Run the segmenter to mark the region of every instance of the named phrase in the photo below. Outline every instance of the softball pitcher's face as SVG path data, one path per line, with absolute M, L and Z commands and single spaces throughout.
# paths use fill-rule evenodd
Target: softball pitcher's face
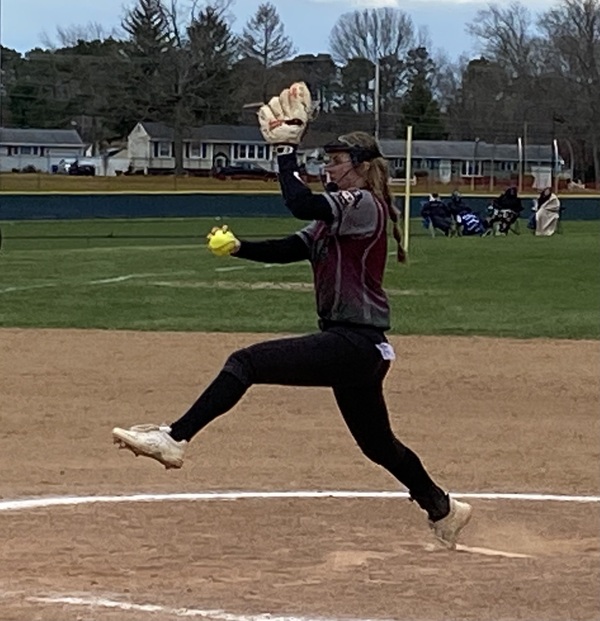
M 352 164 L 350 154 L 341 152 L 343 153 L 335 153 L 330 156 L 330 160 L 325 167 L 325 171 L 328 176 L 329 180 L 336 184 L 340 190 L 343 190 L 351 188 L 364 187 L 364 180 L 358 173 L 356 169 Z

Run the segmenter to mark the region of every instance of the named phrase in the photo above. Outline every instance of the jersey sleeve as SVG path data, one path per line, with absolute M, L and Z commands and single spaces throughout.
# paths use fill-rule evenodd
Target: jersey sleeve
M 371 193 L 365 190 L 354 189 L 328 193 L 325 195 L 331 206 L 333 217 L 331 229 L 334 233 L 341 236 L 362 235 L 368 235 L 373 233 L 377 230 L 379 217 L 379 206 Z
M 314 221 L 309 224 L 297 232 L 296 235 L 304 242 L 308 249 L 311 254 L 319 230 L 323 225 L 318 221 Z

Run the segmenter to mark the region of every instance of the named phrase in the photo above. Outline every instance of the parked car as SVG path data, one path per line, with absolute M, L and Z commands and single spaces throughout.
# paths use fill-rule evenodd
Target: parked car
M 95 176 L 96 170 L 94 164 L 88 161 L 80 160 L 77 158 L 64 158 L 58 164 L 55 172 L 58 174 L 64 174 L 80 176 Z
M 214 177 L 222 180 L 231 179 L 255 179 L 267 181 L 277 179 L 277 173 L 266 169 L 252 162 L 240 162 L 238 163 L 233 163 L 227 166 L 220 167 L 216 167 L 213 172 Z

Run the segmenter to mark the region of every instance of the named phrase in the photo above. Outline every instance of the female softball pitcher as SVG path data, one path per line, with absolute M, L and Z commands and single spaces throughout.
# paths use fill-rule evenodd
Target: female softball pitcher
M 388 184 L 387 164 L 374 137 L 362 132 L 349 133 L 323 148 L 329 159 L 325 168 L 329 181 L 325 194 L 314 194 L 299 178 L 296 150 L 313 112 L 309 92 L 305 83 L 296 83 L 260 108 L 258 116 L 262 134 L 278 155 L 279 179 L 286 206 L 295 217 L 311 223 L 287 238 L 254 242 L 238 240 L 227 227 L 214 228 L 208 236 L 208 247 L 216 256 L 231 256 L 259 262 L 284 263 L 308 260 L 312 266 L 320 331 L 311 335 L 260 342 L 231 354 L 220 373 L 182 417 L 169 425 L 137 425 L 128 429 L 114 428 L 112 432 L 115 443 L 136 453 L 156 459 L 167 468 L 180 468 L 188 442 L 209 423 L 230 410 L 253 384 L 331 387 L 343 417 L 358 446 L 369 459 L 383 467 L 409 490 L 410 496 L 425 511 L 434 534 L 447 548 L 455 548 L 457 537 L 471 517 L 472 507 L 451 497 L 430 478 L 418 456 L 393 435 L 383 394 L 383 381 L 395 354 L 384 333 L 390 326 L 388 298 L 381 287 L 387 255 L 387 221 L 391 220 L 400 262 L 405 259 Z

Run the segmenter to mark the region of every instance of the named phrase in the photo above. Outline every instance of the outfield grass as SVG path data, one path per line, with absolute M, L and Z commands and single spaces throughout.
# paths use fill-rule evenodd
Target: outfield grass
M 69 327 L 119 329 L 279 332 L 304 332 L 316 328 L 310 269 L 306 262 L 285 266 L 266 266 L 232 258 L 216 259 L 204 247 L 206 232 L 219 220 L 206 218 L 173 220 L 75 221 L 0 223 L 5 238 L 0 258 L 0 327 Z M 600 222 L 566 222 L 563 235 L 537 239 L 528 233 L 504 238 L 430 238 L 416 221 L 410 243 L 410 264 L 400 267 L 391 258 L 385 278 L 393 307 L 393 333 L 487 335 L 521 337 L 600 338 Z M 291 219 L 233 218 L 227 222 L 240 237 L 254 238 L 285 235 L 299 228 L 299 223 Z
M 221 180 L 210 177 L 163 175 L 104 176 L 82 177 L 42 173 L 30 174 L 0 173 L 0 193 L 85 193 L 143 193 L 200 192 L 240 192 L 280 193 L 279 184 L 274 181 L 250 180 Z M 497 195 L 506 189 L 507 181 L 499 182 L 491 189 L 488 183 L 479 183 L 472 187 L 470 183 L 455 182 L 449 186 L 426 178 L 419 180 L 419 185 L 411 187 L 411 192 L 416 195 L 427 195 L 433 191 L 447 196 L 452 190 L 456 189 L 466 196 L 473 195 Z M 393 193 L 399 196 L 404 196 L 404 184 L 391 186 Z M 584 196 L 599 196 L 598 190 L 590 188 L 579 192 Z M 524 197 L 537 195 L 538 191 L 526 189 L 520 194 Z M 322 182 L 316 181 L 309 184 L 316 191 L 322 190 Z

